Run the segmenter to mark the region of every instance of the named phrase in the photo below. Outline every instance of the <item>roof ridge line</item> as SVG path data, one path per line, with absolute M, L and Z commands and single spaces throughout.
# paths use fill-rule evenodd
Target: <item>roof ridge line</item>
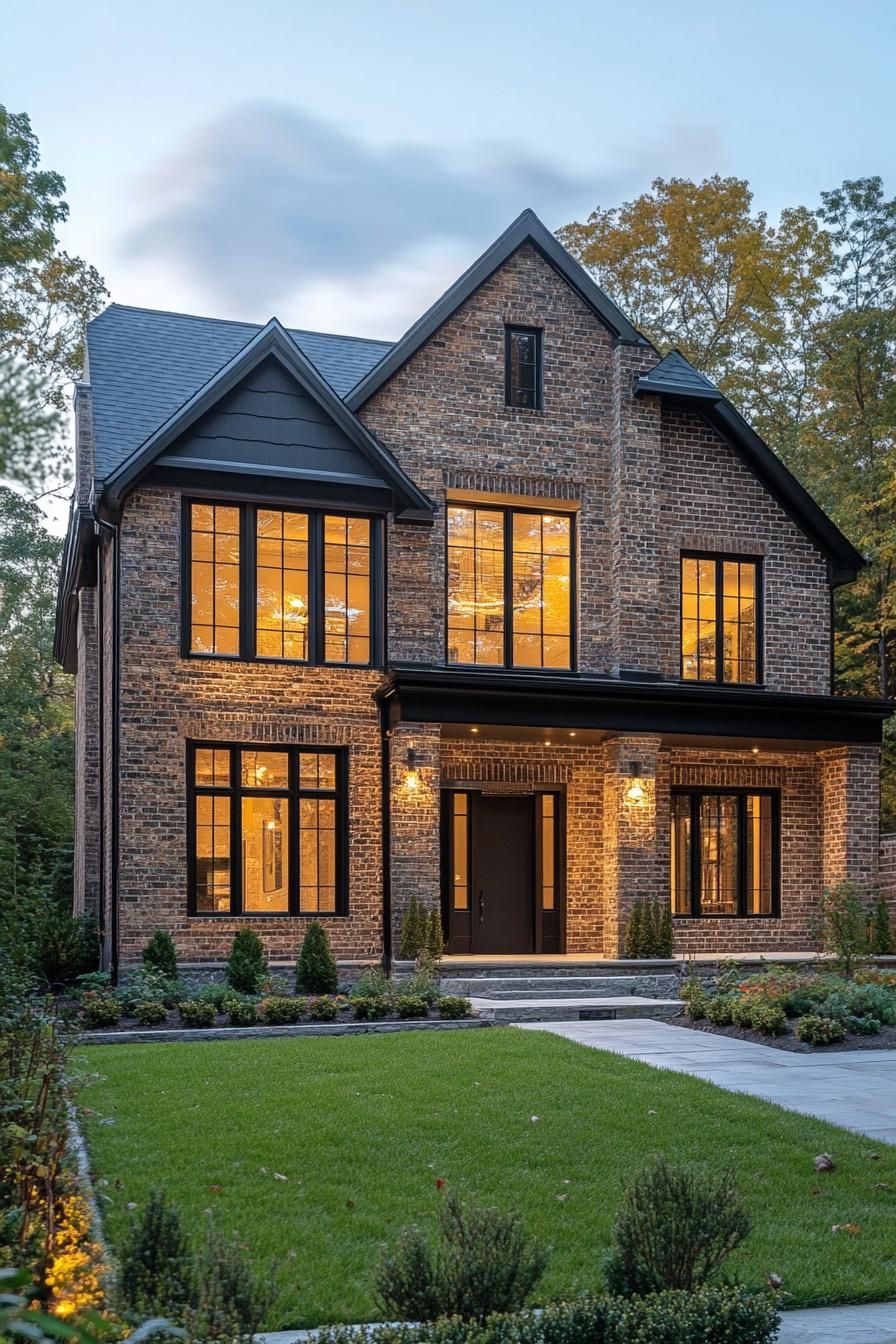
M 111 308 L 115 308 L 166 317 L 182 318 L 188 320 L 227 325 L 233 327 L 243 327 L 258 331 L 263 330 L 268 323 L 251 322 L 240 319 L 216 317 L 197 313 L 184 312 L 176 310 L 151 308 L 143 305 L 126 304 L 113 301 L 96 317 L 100 317 Z M 351 334 L 288 326 L 278 318 L 285 331 L 292 333 L 373 344 L 393 346 L 396 342 L 380 338 L 374 338 Z

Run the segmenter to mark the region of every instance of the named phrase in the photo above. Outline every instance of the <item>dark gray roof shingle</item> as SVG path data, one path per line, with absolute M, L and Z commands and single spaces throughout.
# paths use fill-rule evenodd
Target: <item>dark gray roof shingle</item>
M 639 389 L 649 391 L 652 387 L 657 391 L 674 390 L 680 393 L 690 392 L 695 396 L 711 396 L 715 398 L 721 397 L 719 390 L 705 375 L 701 373 L 677 350 L 673 350 L 646 374 L 639 379 Z
M 132 453 L 262 329 L 259 325 L 112 304 L 87 326 L 89 377 L 92 386 L 98 476 L 103 477 Z M 341 398 L 390 350 L 393 343 L 291 329 L 289 335 Z

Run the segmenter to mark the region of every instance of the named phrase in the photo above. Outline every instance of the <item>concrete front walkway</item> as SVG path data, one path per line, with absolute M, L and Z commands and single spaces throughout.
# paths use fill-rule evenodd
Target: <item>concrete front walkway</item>
M 732 1091 L 741 1091 L 864 1134 L 877 1142 L 896 1143 L 896 1050 L 796 1053 L 650 1020 L 636 1019 L 588 1022 L 517 1023 L 519 1029 L 546 1030 L 593 1048 L 613 1051 L 653 1065 L 695 1075 Z

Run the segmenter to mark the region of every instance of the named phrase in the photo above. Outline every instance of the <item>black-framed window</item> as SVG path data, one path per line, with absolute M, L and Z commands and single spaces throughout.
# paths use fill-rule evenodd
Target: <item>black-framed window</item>
M 671 813 L 671 869 L 670 892 L 673 915 L 689 917 L 767 917 L 779 914 L 780 896 L 780 797 L 776 790 L 750 789 L 673 790 Z
M 219 916 L 342 915 L 347 912 L 347 764 L 344 750 L 338 749 L 190 742 L 187 753 L 189 912 L 195 915 Z
M 574 589 L 575 515 L 481 503 L 450 503 L 447 509 L 447 569 L 446 662 L 453 664 L 571 670 L 574 660 Z
M 184 563 L 182 645 L 184 655 L 368 666 L 379 660 L 381 585 L 381 521 L 366 515 L 317 509 L 185 500 L 182 531 Z
M 762 678 L 761 656 L 762 634 L 762 570 L 759 558 L 730 555 L 713 555 L 685 552 L 681 556 L 681 675 L 684 680 L 737 684 L 758 684 Z
M 541 410 L 543 406 L 542 377 L 543 351 L 543 334 L 541 329 L 518 326 L 506 326 L 505 331 L 505 404 L 510 407 L 534 410 Z

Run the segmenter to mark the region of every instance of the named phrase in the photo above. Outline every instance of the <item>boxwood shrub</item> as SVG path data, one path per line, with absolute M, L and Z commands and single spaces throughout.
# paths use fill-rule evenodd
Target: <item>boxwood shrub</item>
M 118 998 L 113 995 L 100 991 L 89 991 L 83 995 L 81 1006 L 84 1023 L 90 1029 L 102 1028 L 115 1026 L 119 1023 L 122 1012 L 122 1006 Z
M 195 1028 L 209 1028 L 215 1024 L 216 1012 L 214 1004 L 200 999 L 192 999 L 181 1002 L 178 1006 L 181 1019 L 185 1026 Z
M 351 1005 L 355 1019 L 371 1021 L 385 1018 L 390 1013 L 392 1005 L 390 1001 L 385 995 L 359 995 L 351 998 Z
M 271 995 L 261 1000 L 258 1006 L 258 1013 L 262 1021 L 268 1025 L 290 1025 L 298 1023 L 304 1015 L 307 1007 L 306 1000 L 301 997 Z
M 357 1327 L 325 1327 L 317 1333 L 320 1344 L 413 1344 L 708 1344 L 773 1344 L 780 1321 L 773 1296 L 766 1292 L 755 1293 L 743 1287 L 708 1286 L 693 1292 L 669 1291 L 638 1298 L 594 1298 L 550 1305 L 537 1314 L 530 1311 L 489 1317 L 482 1325 L 452 1317 L 423 1325 L 392 1325 L 359 1332 Z
M 339 998 L 328 995 L 321 995 L 309 1001 L 308 1012 L 311 1020 L 319 1022 L 331 1022 L 337 1018 L 341 1007 L 344 1006 L 344 1001 Z
M 397 1017 L 404 1019 L 428 1018 L 428 1005 L 426 999 L 417 995 L 405 994 L 398 997 L 396 1004 Z
M 255 1000 L 248 996 L 237 995 L 232 989 L 222 1003 L 221 1010 L 228 1015 L 229 1025 L 237 1027 L 255 1026 L 258 1021 L 258 1006 Z
M 820 1045 L 835 1043 L 844 1040 L 846 1029 L 844 1023 L 833 1018 L 810 1014 L 800 1018 L 797 1022 L 795 1032 L 797 1039 L 807 1044 Z
M 472 1006 L 470 1000 L 464 997 L 445 995 L 438 1000 L 438 1008 L 440 1017 L 444 1019 L 459 1019 L 468 1017 L 472 1015 Z
M 148 1001 L 135 1004 L 132 1010 L 133 1015 L 140 1024 L 144 1026 L 159 1025 L 167 1020 L 168 1010 L 162 1002 Z

